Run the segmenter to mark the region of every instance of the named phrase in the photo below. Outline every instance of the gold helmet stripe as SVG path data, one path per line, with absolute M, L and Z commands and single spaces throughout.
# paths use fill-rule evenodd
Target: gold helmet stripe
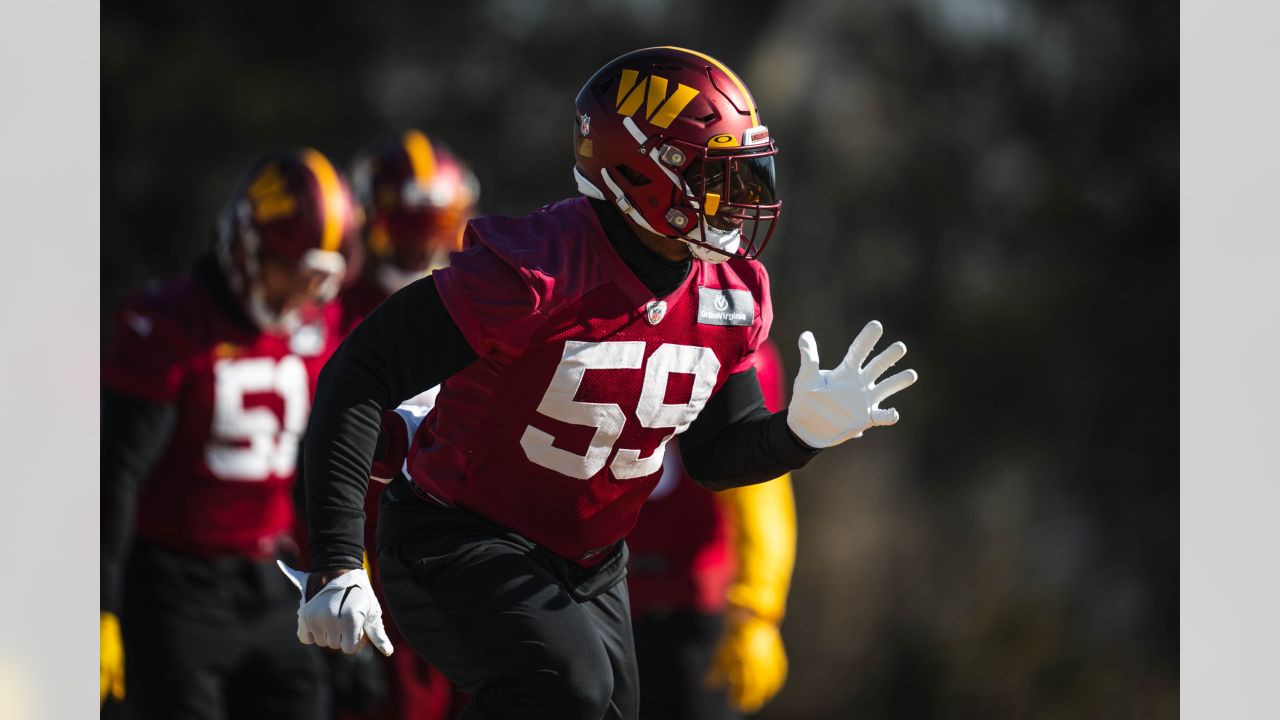
M 705 54 L 690 49 L 674 46 L 662 46 L 657 49 L 669 49 L 689 53 L 706 61 L 727 75 L 740 91 L 748 104 L 750 119 L 753 126 L 760 125 L 756 108 L 756 103 L 744 84 L 735 73 L 719 61 Z
M 412 129 L 404 133 L 402 141 L 404 149 L 408 156 L 416 179 L 420 182 L 426 182 L 434 175 L 436 162 L 435 155 L 432 145 L 423 132 Z
M 339 251 L 343 233 L 343 227 L 350 209 L 344 200 L 340 182 L 336 171 L 327 158 L 318 151 L 308 148 L 302 152 L 303 162 L 319 183 L 323 217 L 321 249 L 330 252 Z

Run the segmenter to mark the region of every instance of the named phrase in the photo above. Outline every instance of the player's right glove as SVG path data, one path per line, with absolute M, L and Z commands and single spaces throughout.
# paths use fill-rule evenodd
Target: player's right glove
M 820 370 L 816 342 L 811 332 L 805 330 L 799 338 L 800 368 L 795 380 L 788 415 L 788 426 L 798 439 L 813 448 L 831 447 L 857 437 L 870 427 L 892 425 L 900 419 L 896 409 L 879 407 L 879 403 L 914 383 L 919 377 L 914 370 L 902 371 L 881 382 L 875 381 L 906 354 L 906 346 L 901 342 L 895 342 L 869 362 L 864 362 L 883 332 L 882 324 L 873 320 L 865 326 L 850 346 L 842 362 L 833 370 Z
M 124 654 L 121 631 L 118 619 L 115 614 L 103 611 L 100 616 L 100 705 L 104 705 L 109 694 L 116 702 L 123 701 L 125 695 Z
M 276 561 L 279 567 L 299 591 L 302 598 L 298 613 L 298 638 L 304 644 L 314 644 L 352 654 L 369 643 L 388 657 L 394 649 L 383 627 L 381 607 L 373 592 L 367 572 L 363 569 L 350 570 L 332 579 L 308 600 L 306 595 L 309 573 L 293 569 L 281 561 Z
M 788 662 L 776 622 L 756 616 L 748 610 L 731 607 L 726 616 L 725 634 L 716 652 L 711 669 L 706 680 L 710 687 L 726 686 L 729 702 L 739 711 L 746 714 L 755 714 L 780 691 L 787 677 Z

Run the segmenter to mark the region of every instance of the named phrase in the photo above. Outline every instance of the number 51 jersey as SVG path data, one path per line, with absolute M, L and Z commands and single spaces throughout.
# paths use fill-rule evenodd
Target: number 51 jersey
M 471 222 L 467 230 L 468 250 L 454 255 L 450 266 L 433 274 L 443 304 L 480 359 L 442 384 L 435 407 L 415 433 L 406 466 L 416 489 L 439 502 L 466 508 L 584 566 L 596 563 L 633 528 L 641 507 L 661 475 L 665 444 L 687 428 L 729 375 L 751 368 L 754 352 L 767 335 L 772 316 L 767 276 L 760 264 L 738 258 L 719 264 L 694 261 L 688 277 L 672 294 L 656 299 L 616 252 L 586 197 L 558 202 L 523 218 L 485 217 Z
M 200 271 L 126 300 L 117 315 L 113 340 L 103 357 L 101 384 L 115 392 L 152 403 L 174 406 L 177 416 L 171 437 L 139 492 L 135 534 L 144 540 L 181 552 L 209 557 L 227 555 L 254 557 L 269 555 L 280 537 L 294 525 L 292 492 L 299 440 L 306 426 L 318 371 L 337 345 L 340 316 L 335 305 L 307 313 L 299 329 L 289 336 L 260 333 L 232 315 L 216 286 L 221 280 L 206 263 Z

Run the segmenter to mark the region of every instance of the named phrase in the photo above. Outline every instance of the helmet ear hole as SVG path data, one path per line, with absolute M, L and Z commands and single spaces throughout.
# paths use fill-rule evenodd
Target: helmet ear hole
M 650 179 L 640 173 L 631 167 L 624 165 L 616 165 L 615 169 L 632 187 L 640 187 L 650 183 Z

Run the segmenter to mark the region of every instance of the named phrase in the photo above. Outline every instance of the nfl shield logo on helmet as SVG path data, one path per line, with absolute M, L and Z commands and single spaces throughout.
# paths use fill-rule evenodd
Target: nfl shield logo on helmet
M 590 130 L 591 118 L 589 114 L 584 113 L 581 117 L 580 124 L 580 134 L 585 137 L 585 136 L 589 135 Z
M 646 312 L 646 318 L 649 324 L 656 326 L 665 316 L 667 308 L 665 301 L 652 301 L 647 305 Z

